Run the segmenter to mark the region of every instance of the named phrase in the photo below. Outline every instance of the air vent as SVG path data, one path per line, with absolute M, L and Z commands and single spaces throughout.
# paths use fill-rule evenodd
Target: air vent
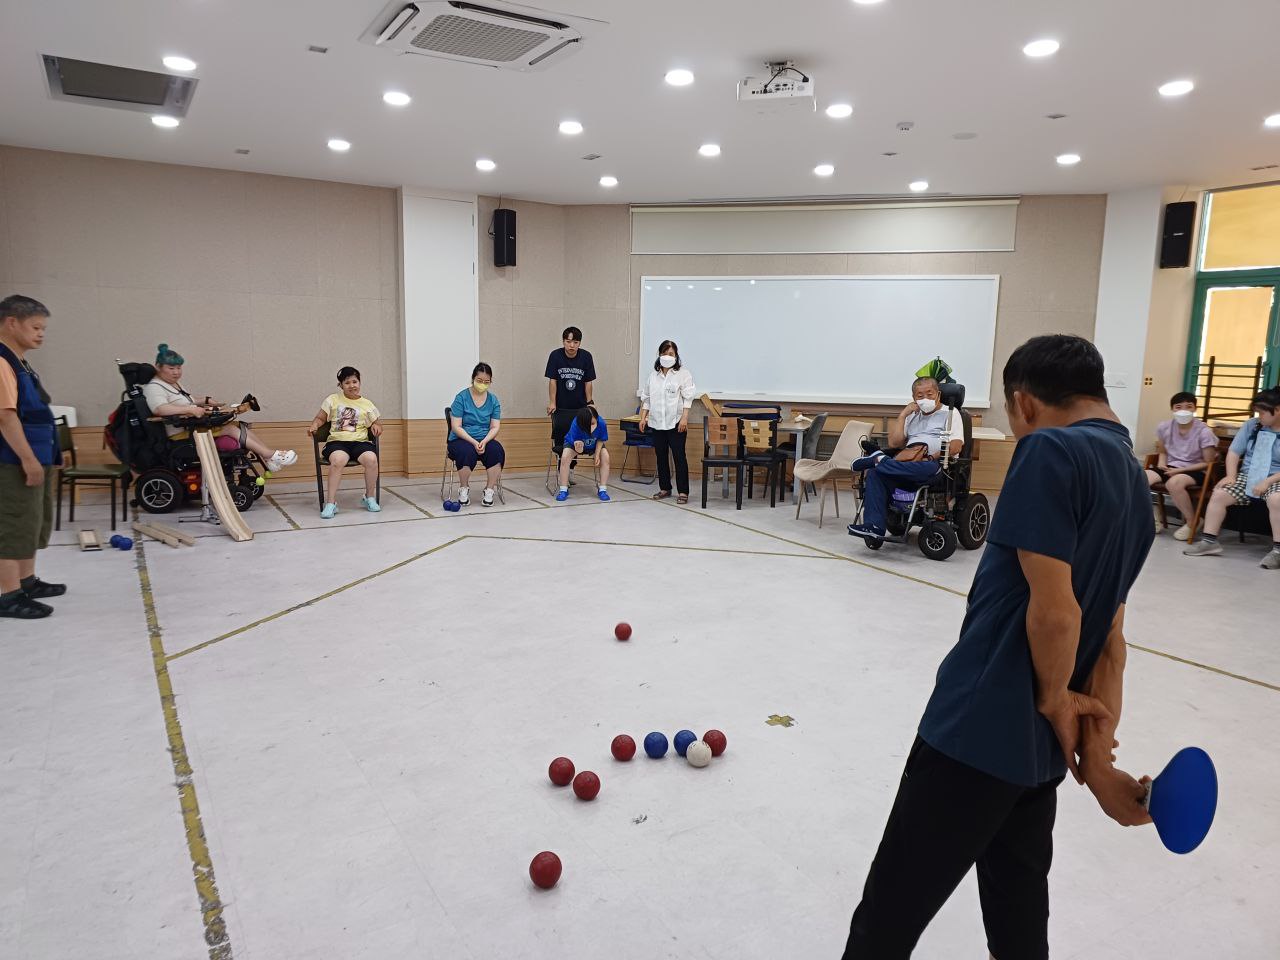
M 42 56 L 51 97 L 56 99 L 181 118 L 186 116 L 198 80 L 191 78 L 47 55 Z
M 543 70 L 574 52 L 586 37 L 608 24 L 580 17 L 563 15 L 509 3 L 476 4 L 457 0 L 424 0 L 415 4 L 392 0 L 361 37 L 361 41 L 400 53 L 427 56 L 509 70 L 528 71 Z

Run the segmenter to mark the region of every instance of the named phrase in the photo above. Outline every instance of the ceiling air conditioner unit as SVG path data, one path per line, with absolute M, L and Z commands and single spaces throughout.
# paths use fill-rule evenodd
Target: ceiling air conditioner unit
M 395 0 L 387 5 L 361 37 L 361 41 L 402 53 L 428 56 L 508 70 L 529 71 L 543 70 L 573 53 L 586 37 L 608 24 L 586 18 L 557 14 L 526 6 L 502 2 L 474 3 L 463 0 L 422 0 L 413 4 Z

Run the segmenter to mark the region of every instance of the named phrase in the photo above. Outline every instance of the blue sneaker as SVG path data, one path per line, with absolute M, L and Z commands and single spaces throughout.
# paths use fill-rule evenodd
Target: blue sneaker
M 374 497 L 369 497 L 367 496 L 362 498 L 362 503 L 368 512 L 375 513 L 380 512 L 381 508 L 377 501 Z
M 338 511 L 337 503 L 325 503 L 320 513 L 321 519 L 332 519 Z
M 598 492 L 598 497 L 600 501 L 605 502 L 609 502 L 611 498 L 607 491 L 601 488 Z
M 563 502 L 567 500 L 569 495 L 568 490 L 562 489 L 556 493 L 555 498 L 557 502 Z
M 875 466 L 886 454 L 882 450 L 877 450 L 855 460 L 851 464 L 851 470 L 854 472 L 859 472 L 867 470 Z
M 873 541 L 882 541 L 885 535 L 885 531 L 877 529 L 867 524 L 850 524 L 847 528 L 849 535 L 860 537 L 866 540 Z

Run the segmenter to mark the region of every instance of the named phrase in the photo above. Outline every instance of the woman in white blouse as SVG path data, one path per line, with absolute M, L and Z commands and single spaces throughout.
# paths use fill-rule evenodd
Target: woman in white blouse
M 677 503 L 688 503 L 689 486 L 686 444 L 689 412 L 696 392 L 691 373 L 682 367 L 677 346 L 672 340 L 665 340 L 660 344 L 652 372 L 641 387 L 641 412 L 640 429 L 652 428 L 660 489 L 653 497 L 659 501 L 672 495 L 672 482 L 668 452 L 675 461 Z

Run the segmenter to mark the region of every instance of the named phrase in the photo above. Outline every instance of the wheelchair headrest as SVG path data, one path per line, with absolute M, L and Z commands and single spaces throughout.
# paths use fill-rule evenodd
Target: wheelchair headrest
M 959 383 L 952 382 L 940 384 L 940 391 L 941 401 L 945 406 L 953 408 L 959 408 L 963 406 L 966 391 L 964 385 Z
M 155 367 L 151 363 L 118 362 L 118 367 L 127 387 L 139 386 L 149 382 L 155 377 L 156 373 Z

